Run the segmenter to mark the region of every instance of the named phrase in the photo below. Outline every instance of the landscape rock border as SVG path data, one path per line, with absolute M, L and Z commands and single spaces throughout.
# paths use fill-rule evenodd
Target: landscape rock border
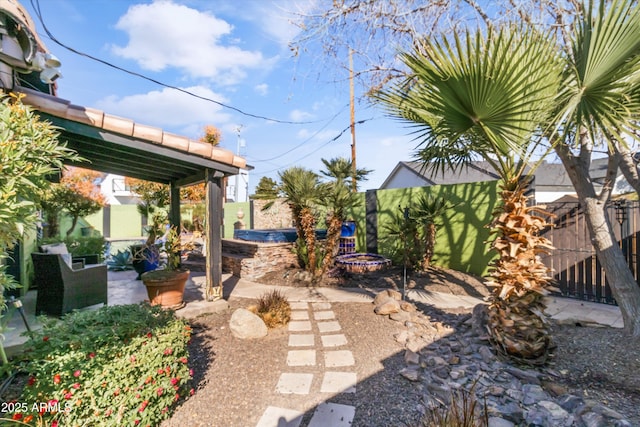
M 416 391 L 422 394 L 422 411 L 426 413 L 450 404 L 453 395 L 458 392 L 474 393 L 478 403 L 485 402 L 490 426 L 509 427 L 519 425 L 576 427 L 580 426 L 599 427 L 611 426 L 626 427 L 632 425 L 623 415 L 594 400 L 587 399 L 568 393 L 567 389 L 555 380 L 561 375 L 548 368 L 523 369 L 497 357 L 489 343 L 483 321 L 485 317 L 485 304 L 479 304 L 472 312 L 452 313 L 426 306 L 420 311 L 414 304 L 402 300 L 402 296 L 398 291 L 386 290 L 377 294 L 373 302 L 375 313 L 404 324 L 405 329 L 394 336 L 395 340 L 405 348 L 404 356 L 405 366 L 398 374 L 415 384 Z

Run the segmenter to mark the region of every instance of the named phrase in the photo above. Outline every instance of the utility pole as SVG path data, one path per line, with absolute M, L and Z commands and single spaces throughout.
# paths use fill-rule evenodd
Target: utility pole
M 349 68 L 350 90 L 350 124 L 352 140 L 351 148 L 352 168 L 352 191 L 355 192 L 357 191 L 356 166 L 356 148 L 355 125 L 355 117 L 354 94 L 354 84 L 353 61 L 352 48 L 349 51 Z
M 239 177 L 240 172 L 237 173 L 239 174 L 235 176 L 234 197 L 234 202 L 238 202 L 239 196 L 239 191 L 240 175 Z M 237 135 L 237 151 L 236 153 L 239 157 L 240 153 L 241 142 L 240 133 L 243 126 L 239 125 L 236 129 Z

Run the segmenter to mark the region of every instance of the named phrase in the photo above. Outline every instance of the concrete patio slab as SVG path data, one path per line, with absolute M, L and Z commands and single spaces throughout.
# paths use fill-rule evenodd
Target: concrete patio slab
M 350 372 L 325 372 L 321 386 L 321 393 L 356 393 L 357 376 L 356 373 Z
M 347 340 L 344 334 L 336 334 L 334 335 L 325 335 L 321 336 L 321 340 L 323 345 L 323 347 L 335 347 L 342 346 L 347 344 Z
M 270 406 L 265 410 L 256 427 L 297 427 L 301 424 L 304 414 L 295 410 Z
M 333 332 L 340 331 L 341 329 L 339 322 L 335 321 L 331 321 L 329 322 L 318 322 L 317 325 L 320 333 Z
M 315 346 L 315 336 L 312 334 L 295 334 L 289 336 L 289 340 L 288 345 L 291 347 L 300 347 Z
M 355 414 L 355 407 L 349 405 L 345 405 L 332 403 L 321 403 L 317 408 L 310 422 L 308 427 L 350 427 L 353 421 Z
M 335 351 L 327 351 L 324 353 L 325 359 L 325 367 L 334 367 L 353 366 L 355 363 L 354 357 L 351 351 L 347 350 L 337 350 Z
M 316 350 L 289 350 L 287 357 L 287 366 L 314 366 L 316 363 Z
M 307 373 L 282 373 L 276 386 L 276 392 L 283 394 L 298 394 L 305 395 L 309 393 L 313 379 L 313 374 Z

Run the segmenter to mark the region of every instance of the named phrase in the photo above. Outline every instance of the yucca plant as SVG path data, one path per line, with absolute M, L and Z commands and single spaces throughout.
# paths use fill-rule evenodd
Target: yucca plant
M 540 220 L 533 226 L 518 229 L 514 235 L 514 228 L 528 222 L 525 193 L 526 167 L 531 174 L 536 166 L 528 163 L 537 148 L 542 124 L 548 120 L 561 80 L 561 67 L 551 36 L 538 33 L 533 29 L 512 25 L 473 34 L 468 31 L 465 36 L 454 35 L 451 43 L 445 38 L 430 37 L 412 53 L 401 55 L 410 72 L 405 82 L 377 94 L 377 98 L 394 115 L 415 125 L 417 138 L 421 140 L 418 157 L 433 166 L 434 173 L 448 169 L 455 170 L 478 156 L 490 164 L 502 180 L 502 207 L 495 212 L 493 225 L 499 236 L 494 246 L 500 256 L 487 283 L 494 287 L 490 300 L 489 333 L 496 348 L 517 359 L 533 363 L 544 360 L 551 347 L 549 333 L 542 317 L 541 296 L 547 293 L 548 271 L 539 261 L 539 253 L 550 246 L 536 235 L 544 225 Z

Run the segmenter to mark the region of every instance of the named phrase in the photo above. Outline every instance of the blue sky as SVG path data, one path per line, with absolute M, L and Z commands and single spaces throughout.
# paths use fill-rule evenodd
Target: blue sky
M 321 50 L 305 53 L 295 61 L 287 44 L 296 34 L 296 27 L 289 23 L 290 13 L 312 1 L 226 0 L 166 0 L 158 1 L 114 0 L 39 0 L 42 17 L 46 26 L 56 39 L 74 49 L 99 58 L 109 63 L 161 82 L 228 105 L 252 115 L 289 122 L 308 122 L 304 124 L 280 123 L 243 114 L 129 74 L 74 53 L 57 44 L 46 35 L 29 0 L 20 0 L 32 15 L 42 39 L 52 53 L 60 59 L 62 76 L 58 81 L 58 96 L 78 105 L 92 107 L 195 139 L 201 137 L 205 125 L 213 125 L 221 129 L 223 136 L 221 146 L 241 154 L 255 169 L 250 172 L 248 187 L 251 194 L 260 177 L 267 176 L 277 180 L 277 173 L 291 166 L 303 166 L 318 172 L 322 167 L 321 158 L 351 157 L 348 70 L 324 70 L 319 64 L 323 62 Z M 385 117 L 381 109 L 372 107 L 362 99 L 363 88 L 356 85 L 355 121 L 367 120 L 356 127 L 357 166 L 375 170 L 361 186 L 361 190 L 379 187 L 398 161 L 409 160 L 415 146 L 405 125 Z

